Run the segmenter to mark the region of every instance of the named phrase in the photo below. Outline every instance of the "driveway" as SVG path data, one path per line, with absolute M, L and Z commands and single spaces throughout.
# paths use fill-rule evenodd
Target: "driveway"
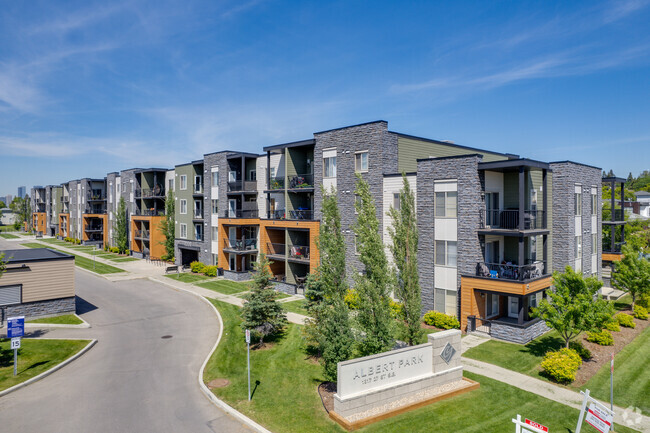
M 82 318 L 92 325 L 89 329 L 42 329 L 43 338 L 95 338 L 99 341 L 89 352 L 65 367 L 40 381 L 0 398 L 0 430 L 8 432 L 244 432 L 251 431 L 210 403 L 200 390 L 197 380 L 199 369 L 218 336 L 218 323 L 210 306 L 196 297 L 169 288 L 145 279 L 113 282 L 76 269 L 76 290 L 79 297 L 77 307 Z

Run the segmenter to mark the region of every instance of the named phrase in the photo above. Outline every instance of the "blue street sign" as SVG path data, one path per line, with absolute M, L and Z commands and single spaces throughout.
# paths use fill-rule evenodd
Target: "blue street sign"
M 11 338 L 22 337 L 24 336 L 24 316 L 18 316 L 20 317 L 7 318 L 7 338 Z

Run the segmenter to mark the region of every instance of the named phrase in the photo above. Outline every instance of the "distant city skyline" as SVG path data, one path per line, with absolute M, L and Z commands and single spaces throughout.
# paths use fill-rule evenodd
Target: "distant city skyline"
M 127 2 L 7 2 L 0 11 L 0 150 L 3 156 L 0 184 L 3 193 L 14 192 L 18 186 L 57 184 L 85 177 L 104 177 L 106 173 L 133 167 L 169 167 L 196 159 L 206 153 L 229 149 L 255 152 L 265 146 L 310 138 L 314 132 L 381 119 L 386 120 L 391 130 L 547 161 L 574 160 L 597 166 L 623 177 L 650 169 L 650 106 L 650 0 L 547 2 L 538 3 L 465 1 L 459 2 L 382 2 L 373 4 L 339 1 L 316 3 L 280 1 L 159 1 L 135 0 Z

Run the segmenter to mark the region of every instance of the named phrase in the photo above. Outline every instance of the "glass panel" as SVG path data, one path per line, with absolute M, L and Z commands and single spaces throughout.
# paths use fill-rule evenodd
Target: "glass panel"
M 576 236 L 575 239 L 575 259 L 577 259 L 581 258 L 582 254 L 582 236 Z
M 457 217 L 457 192 L 447 192 L 446 200 L 446 217 L 453 218 Z
M 457 242 L 455 241 L 448 241 L 447 244 L 447 266 L 457 267 Z
M 398 193 L 394 193 L 393 196 L 393 206 L 396 210 L 400 210 L 400 194 Z
M 438 217 L 444 217 L 445 215 L 445 193 L 443 192 L 436 192 L 435 195 L 435 216 Z
M 446 314 L 456 316 L 457 308 L 457 295 L 456 291 L 449 290 L 445 290 L 446 294 L 445 300 L 446 300 L 445 310 Z
M 435 248 L 435 258 L 436 256 L 435 264 L 438 265 L 445 265 L 445 242 L 443 241 L 436 241 Z
M 218 186 L 218 171 L 214 172 L 212 172 L 212 186 Z
M 445 294 L 446 290 L 436 288 L 434 292 L 434 310 L 440 312 L 445 312 Z

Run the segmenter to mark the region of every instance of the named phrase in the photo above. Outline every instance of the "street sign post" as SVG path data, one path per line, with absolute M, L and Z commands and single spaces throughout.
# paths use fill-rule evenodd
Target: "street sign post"
M 521 416 L 518 414 L 516 419 L 512 419 L 512 421 L 516 426 L 516 433 L 548 433 L 548 428 L 540 424 L 525 418 L 525 421 L 522 421 Z
M 612 415 L 614 410 L 613 394 L 613 390 L 614 368 L 614 354 L 613 351 L 611 355 L 610 374 L 610 408 Z M 613 423 L 611 423 L 611 430 L 613 433 Z
M 250 330 L 246 328 L 245 334 L 247 346 L 247 357 L 248 379 L 248 401 L 252 400 L 251 399 L 251 390 L 250 369 Z
M 607 433 L 612 429 L 614 412 L 597 401 L 590 396 L 590 392 L 588 389 L 584 392 L 580 391 L 584 396 L 583 402 L 578 422 L 575 433 L 580 433 L 583 422 L 584 420 L 601 433 Z
M 18 375 L 17 374 L 17 356 L 18 350 L 21 345 L 21 339 L 24 335 L 24 316 L 16 316 L 18 317 L 7 318 L 7 337 L 11 339 L 11 347 L 14 351 L 14 376 Z

